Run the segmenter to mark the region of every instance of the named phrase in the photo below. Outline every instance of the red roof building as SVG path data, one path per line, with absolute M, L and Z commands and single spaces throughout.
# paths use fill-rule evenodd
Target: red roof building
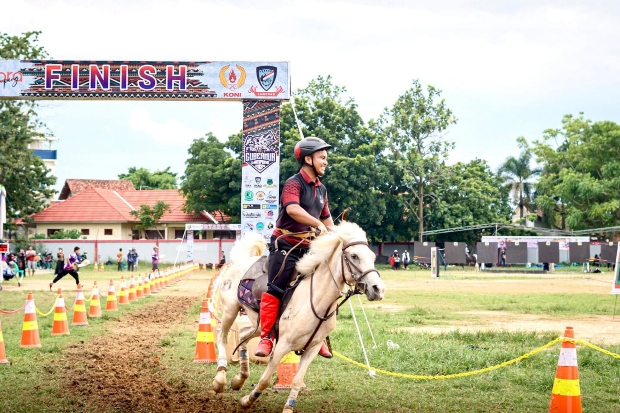
M 68 182 L 64 186 L 71 189 L 71 195 L 62 201 L 56 202 L 41 212 L 32 215 L 32 225 L 36 226 L 36 233 L 50 236 L 59 230 L 80 230 L 86 239 L 111 240 L 154 239 L 175 239 L 182 238 L 186 223 L 226 223 L 230 218 L 217 213 L 218 220 L 205 211 L 197 216 L 183 212 L 184 197 L 176 190 L 134 190 L 132 184 L 130 189 L 124 190 L 104 189 L 97 187 L 81 188 Z M 139 231 L 135 227 L 141 222 L 129 213 L 133 210 L 139 210 L 141 205 L 154 206 L 158 200 L 170 205 L 170 209 L 158 222 L 155 228 Z M 212 238 L 214 233 L 207 231 L 206 238 Z M 71 180 L 81 182 L 88 182 L 83 180 Z M 73 193 L 74 188 L 78 193 Z

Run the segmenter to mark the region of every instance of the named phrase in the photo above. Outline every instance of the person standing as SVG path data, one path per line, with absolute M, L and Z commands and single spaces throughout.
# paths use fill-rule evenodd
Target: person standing
M 123 269 L 123 255 L 122 248 L 119 248 L 119 252 L 117 254 L 117 265 L 118 263 L 117 271 L 122 271 Z
M 410 258 L 408 250 L 405 250 L 403 253 L 402 258 L 404 269 L 407 271 L 410 260 Z
M 395 250 L 394 257 L 394 264 L 395 270 L 400 270 L 401 258 L 399 255 L 400 254 L 396 251 Z
M 65 263 L 64 268 L 60 271 L 49 285 L 50 291 L 52 291 L 53 285 L 61 279 L 68 274 L 72 276 L 75 280 L 77 286 L 79 283 L 79 275 L 77 270 L 79 262 L 80 248 L 76 246 L 74 249 L 74 253 L 65 259 Z
M 158 268 L 159 258 L 158 248 L 156 245 L 154 248 L 153 246 L 152 261 L 152 272 L 155 272 L 157 269 L 158 275 L 159 273 L 159 266 Z
M 265 357 L 271 354 L 274 343 L 272 332 L 278 316 L 280 302 L 296 264 L 309 250 L 310 240 L 315 234 L 314 227 L 319 234 L 324 234 L 334 226 L 328 206 L 327 190 L 319 179 L 324 175 L 327 165 L 327 150 L 332 147 L 320 138 L 308 137 L 297 143 L 294 150 L 294 155 L 301 167 L 298 173 L 287 180 L 282 189 L 280 213 L 269 245 L 268 272 L 268 290 L 262 294 L 260 302 L 260 335 L 261 339 L 256 348 L 255 355 Z M 324 341 L 318 354 L 330 359 L 332 355 Z
M 130 248 L 129 251 L 127 254 L 127 270 L 131 272 L 133 272 L 133 256 L 132 251 Z
M 64 263 L 65 259 L 63 249 L 59 247 L 57 254 L 57 258 L 56 267 L 54 273 L 54 275 L 58 275 L 62 271 L 64 267 Z
M 35 250 L 33 250 L 32 246 L 28 245 L 25 254 L 27 262 L 27 269 L 28 273 L 32 276 L 34 276 L 36 267 L 36 263 L 35 259 L 37 254 Z
M 25 276 L 26 274 L 26 261 L 27 263 L 26 255 L 24 249 L 20 249 L 20 250 L 17 256 L 17 263 L 19 271 Z

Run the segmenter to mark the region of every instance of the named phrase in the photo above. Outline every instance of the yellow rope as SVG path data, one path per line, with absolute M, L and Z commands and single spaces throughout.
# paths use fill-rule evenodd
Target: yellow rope
M 58 298 L 59 297 L 57 297 L 50 311 L 44 314 L 36 307 L 36 305 L 35 304 L 35 309 L 38 314 L 43 317 L 45 317 L 51 314 L 54 310 L 55 309 Z
M 489 372 L 521 361 L 538 353 L 554 345 L 559 342 L 569 342 L 582 344 L 586 346 L 609 356 L 620 359 L 620 355 L 609 351 L 582 340 L 563 337 L 559 337 L 542 346 L 535 349 L 523 355 L 496 365 L 477 370 L 467 372 L 444 375 L 415 375 L 391 372 L 384 370 L 370 367 L 349 358 L 333 350 L 333 354 L 343 360 L 359 367 L 389 376 L 396 377 L 420 380 L 439 380 L 466 377 Z

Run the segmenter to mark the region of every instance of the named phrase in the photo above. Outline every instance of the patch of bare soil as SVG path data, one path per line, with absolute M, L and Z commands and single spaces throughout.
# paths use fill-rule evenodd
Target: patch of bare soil
M 141 309 L 140 313 L 131 314 L 121 318 L 119 324 L 110 333 L 93 339 L 86 344 L 76 345 L 68 349 L 66 359 L 71 362 L 67 367 L 71 371 L 63 385 L 63 391 L 77 394 L 81 402 L 80 410 L 111 412 L 199 412 L 240 411 L 237 405 L 218 396 L 210 389 L 211 381 L 205 382 L 206 391 L 199 394 L 189 392 L 188 385 L 182 381 L 169 386 L 162 373 L 165 368 L 159 364 L 162 351 L 159 344 L 173 326 L 182 323 L 192 305 L 196 302 L 198 296 L 180 296 L 175 294 L 161 299 Z
M 457 330 L 463 332 L 494 331 L 531 332 L 558 331 L 561 336 L 565 327 L 570 326 L 574 328 L 576 338 L 598 344 L 620 344 L 620 318 L 613 319 L 609 316 L 582 316 L 563 319 L 551 319 L 542 315 L 520 314 L 498 311 L 470 311 L 458 313 L 471 318 L 464 320 L 452 320 L 450 326 L 430 326 L 408 327 L 402 330 L 413 332 L 443 333 Z

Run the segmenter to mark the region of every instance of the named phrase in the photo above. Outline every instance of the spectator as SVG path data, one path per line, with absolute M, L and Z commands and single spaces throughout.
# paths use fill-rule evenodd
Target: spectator
M 402 258 L 403 262 L 404 268 L 407 271 L 410 260 L 410 256 L 408 250 L 404 250 Z
M 394 270 L 395 268 L 395 264 L 394 253 L 396 253 L 396 250 L 390 257 L 390 264 L 392 269 Z
M 216 265 L 216 269 L 220 269 L 226 262 L 226 258 L 225 257 L 224 252 L 222 252 L 222 257 L 218 265 Z
M 47 252 L 45 255 L 44 262 L 44 268 L 50 270 L 52 269 L 53 265 L 53 258 L 51 252 Z
M 57 254 L 57 260 L 56 267 L 54 273 L 56 275 L 60 274 L 64 267 L 64 259 L 65 261 L 64 253 L 62 249 L 63 248 L 59 248 Z
M 395 251 L 394 256 L 394 264 L 395 270 L 400 270 L 401 258 L 398 253 L 398 252 Z
M 27 262 L 27 267 L 28 273 L 32 276 L 34 276 L 36 267 L 36 263 L 35 258 L 37 254 L 36 251 L 33 250 L 32 246 L 28 246 L 26 251 L 25 254 Z
M 127 259 L 128 271 L 135 271 L 135 265 L 137 262 L 137 258 L 138 254 L 136 253 L 135 248 L 131 248 L 133 249 L 130 249 L 127 255 Z
M 26 253 L 25 255 L 24 249 L 20 249 L 20 250 L 17 256 L 17 262 L 19 271 L 23 273 L 25 277 L 26 265 L 26 261 L 27 263 L 26 257 Z
M 159 275 L 159 267 L 158 269 L 159 258 L 158 247 L 153 247 L 152 260 L 152 272 L 155 272 L 156 269 Z
M 118 271 L 122 271 L 123 269 L 123 255 L 122 248 L 119 248 L 119 252 L 117 254 L 117 262 L 118 266 L 117 269 Z
M 15 277 L 15 273 L 14 268 L 17 265 L 12 261 L 8 261 L 7 264 L 6 269 L 5 267 L 2 273 L 2 276 L 5 281 L 7 281 Z
M 502 248 L 500 252 L 500 266 L 506 266 L 506 260 L 507 256 L 506 253 L 506 249 Z

